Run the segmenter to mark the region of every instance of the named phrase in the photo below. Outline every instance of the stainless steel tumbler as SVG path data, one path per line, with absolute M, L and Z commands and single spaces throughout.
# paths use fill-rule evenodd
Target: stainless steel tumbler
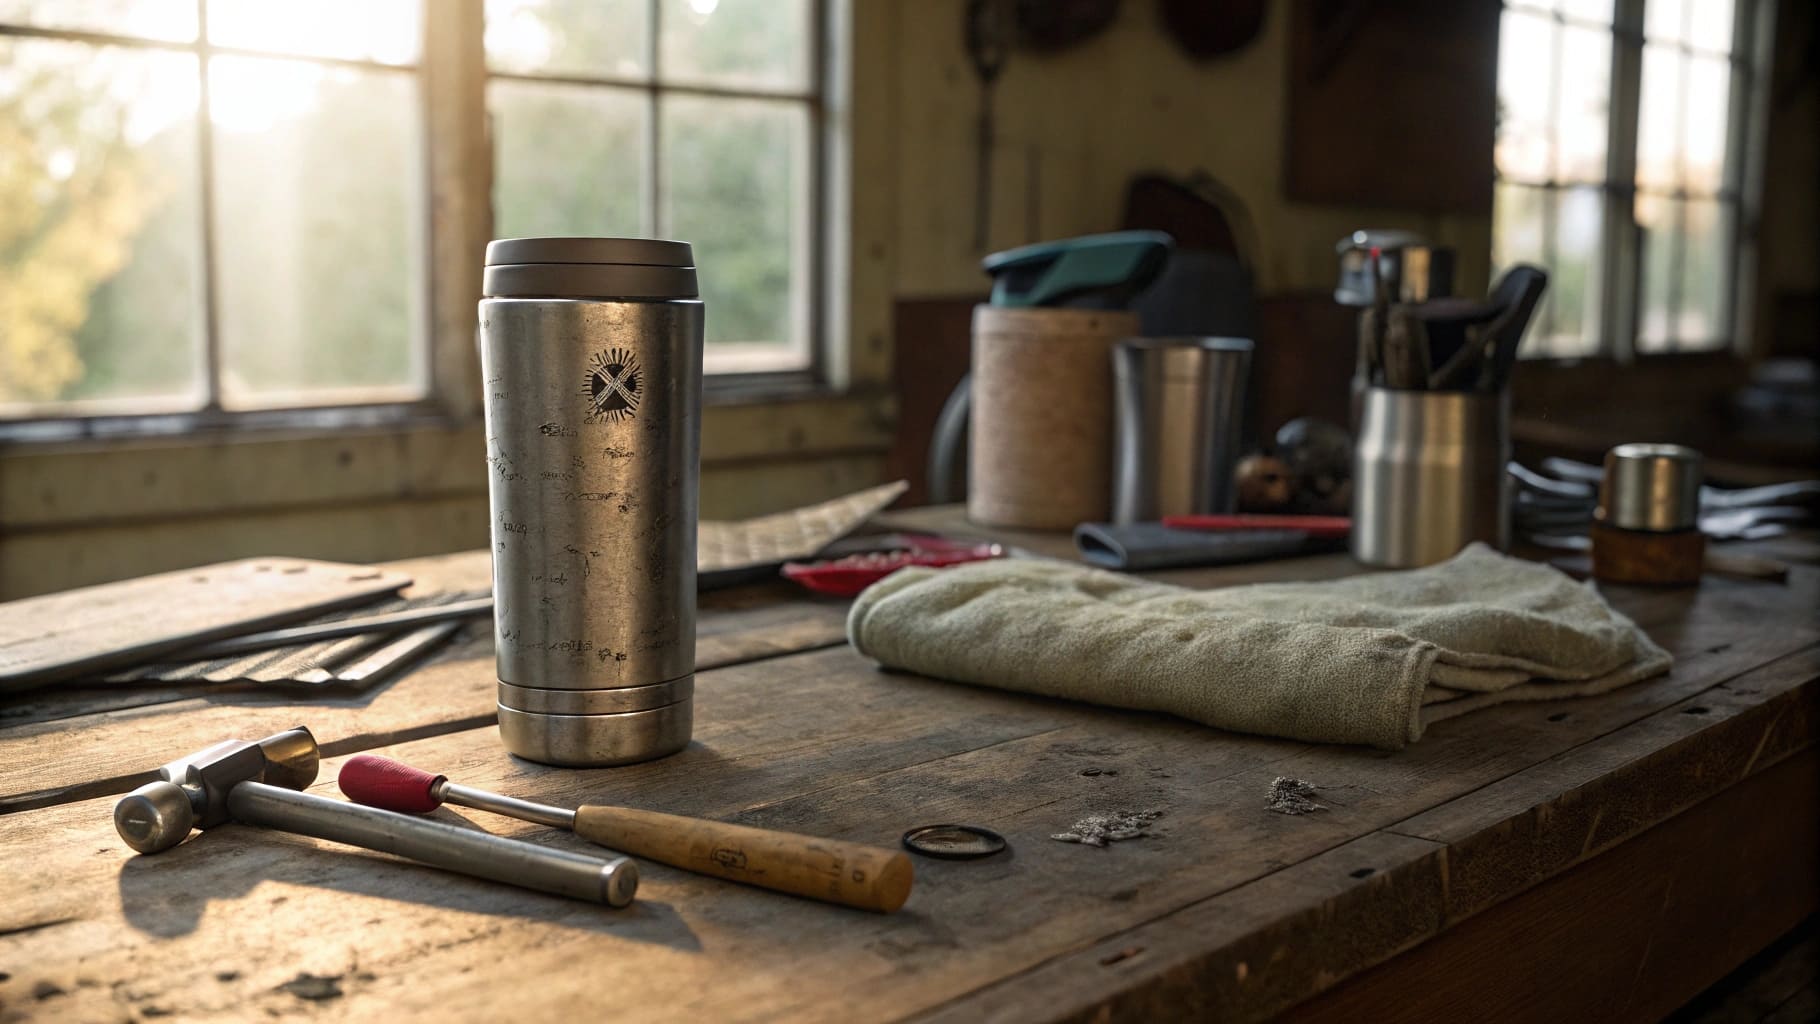
M 1115 433 L 1113 469 L 1113 521 L 1119 523 L 1153 521 L 1167 515 L 1225 513 L 1233 511 L 1237 499 L 1232 476 L 1241 448 L 1245 396 L 1253 344 L 1249 339 L 1211 337 L 1129 338 L 1113 350 Z
M 493 241 L 487 248 L 480 316 L 493 559 L 500 732 L 508 750 L 550 764 L 582 766 L 623 764 L 660 757 L 685 747 L 691 736 L 695 627 L 701 373 L 704 315 L 689 244 L 671 241 L 600 238 L 529 238 Z
M 1354 497 L 1351 551 L 1360 562 L 1381 567 L 1416 567 L 1444 561 L 1475 540 L 1503 550 L 1509 546 L 1510 488 L 1507 468 L 1511 453 L 1508 392 L 1407 391 L 1375 387 L 1365 389 L 1354 461 Z

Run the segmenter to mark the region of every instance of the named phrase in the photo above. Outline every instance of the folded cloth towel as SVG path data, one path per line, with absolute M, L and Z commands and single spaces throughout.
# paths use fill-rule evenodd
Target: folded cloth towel
M 1196 592 L 1061 562 L 1007 559 L 940 569 L 905 568 L 876 583 L 857 598 L 847 621 L 854 648 L 884 665 L 951 680 L 1129 708 L 1163 711 L 1220 728 L 1317 742 L 1362 743 L 1395 750 L 1420 738 L 1426 724 L 1495 703 L 1597 694 L 1665 671 L 1672 657 L 1596 593 L 1550 567 L 1507 557 L 1475 543 L 1448 562 L 1418 570 L 1374 574 L 1321 583 L 1266 584 Z

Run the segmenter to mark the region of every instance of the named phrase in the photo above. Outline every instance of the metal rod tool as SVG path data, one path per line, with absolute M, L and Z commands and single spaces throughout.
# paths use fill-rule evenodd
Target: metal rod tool
M 870 846 L 622 807 L 586 805 L 574 810 L 522 800 L 452 783 L 445 778 L 381 756 L 361 754 L 346 761 L 337 781 L 349 799 L 394 811 L 425 814 L 446 803 L 479 809 L 570 831 L 591 842 L 694 872 L 841 905 L 887 913 L 902 907 L 912 887 L 914 868 L 903 853 Z

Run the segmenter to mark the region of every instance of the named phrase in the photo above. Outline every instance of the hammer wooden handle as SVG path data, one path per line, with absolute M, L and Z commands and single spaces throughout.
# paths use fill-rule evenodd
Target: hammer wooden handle
M 577 835 L 615 850 L 708 875 L 817 900 L 884 913 L 895 911 L 905 903 L 913 883 L 914 868 L 905 853 L 865 845 L 622 807 L 587 805 L 577 809 L 573 830 Z

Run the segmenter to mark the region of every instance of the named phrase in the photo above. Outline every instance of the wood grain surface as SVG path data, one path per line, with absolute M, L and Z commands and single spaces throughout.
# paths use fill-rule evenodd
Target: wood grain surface
M 158 766 L 177 756 L 229 737 L 256 738 L 301 723 L 309 725 L 328 752 L 353 752 L 376 745 L 492 724 L 496 719 L 496 677 L 490 631 L 470 626 L 465 639 L 410 673 L 365 692 L 327 692 L 303 702 L 294 694 L 253 688 L 225 689 L 70 687 L 0 703 L 0 814 L 103 794 L 124 792 L 152 778 Z M 843 643 L 845 603 L 794 598 L 798 591 L 780 583 L 730 589 L 703 596 L 698 616 L 697 667 L 711 668 Z M 414 594 L 427 588 L 470 589 L 491 572 L 485 551 L 391 564 L 388 568 L 418 572 Z
M 79 760 L 88 770 L 147 766 L 229 732 L 252 735 L 285 715 L 337 738 L 336 753 L 372 748 L 470 785 L 558 804 L 609 803 L 888 846 L 913 825 L 957 821 L 990 826 L 1011 841 L 1008 853 L 977 862 L 918 861 L 916 886 L 902 912 L 882 918 L 646 864 L 638 902 L 622 912 L 511 890 L 309 840 L 225 825 L 157 857 L 132 857 L 112 832 L 111 800 L 65 787 L 0 828 L 0 1017 L 25 1019 L 240 1018 L 301 1013 L 335 1019 L 471 1019 L 609 1015 L 643 1019 L 1257 1019 L 1293 1009 L 1357 1019 L 1422 1016 L 1407 987 L 1427 977 L 1443 1016 L 1491 1016 L 1510 991 L 1472 979 L 1587 960 L 1636 989 L 1618 994 L 1570 984 L 1548 1009 L 1638 1017 L 1686 999 L 1814 907 L 1813 886 L 1764 891 L 1803 857 L 1816 826 L 1814 743 L 1820 716 L 1820 570 L 1798 565 L 1786 585 L 1714 579 L 1692 589 L 1605 588 L 1611 599 L 1678 657 L 1672 674 L 1590 699 L 1495 707 L 1440 724 L 1404 752 L 1310 745 L 1224 733 L 1161 716 L 1115 711 L 881 672 L 843 645 L 801 649 L 841 608 L 770 593 L 727 615 L 768 616 L 766 651 L 698 674 L 696 742 L 676 757 L 618 769 L 554 770 L 506 756 L 493 731 L 437 697 L 409 713 L 405 691 L 385 710 L 197 707 L 160 712 L 149 729 L 103 716 L 65 721 L 66 738 L 28 749 L 0 729 L 0 766 L 11 783 Z M 1153 835 L 1099 849 L 1049 839 L 1085 815 L 1121 809 L 1162 810 Z M 1323 810 L 1293 818 L 1264 810 L 1266 790 L 1279 774 L 1313 781 Z M 508 819 L 444 809 L 438 817 L 580 850 L 574 837 Z M 454 661 L 407 676 L 421 697 L 461 689 Z M 1233 582 L 1235 570 L 1209 570 L 1200 585 Z M 333 794 L 333 758 L 315 790 Z M 1731 841 L 1732 858 L 1698 859 Z

